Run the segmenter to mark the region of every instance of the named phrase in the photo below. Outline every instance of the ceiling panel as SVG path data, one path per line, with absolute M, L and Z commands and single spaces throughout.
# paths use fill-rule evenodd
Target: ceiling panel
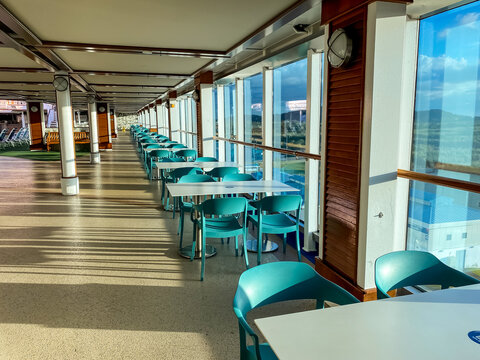
M 21 82 L 28 81 L 33 82 L 31 81 L 42 82 L 53 82 L 53 73 L 34 73 L 12 72 L 0 72 L 0 81 L 16 81 Z
M 160 78 L 137 76 L 111 76 L 89 75 L 81 75 L 88 83 L 93 84 L 115 84 L 138 85 L 149 85 L 170 86 L 174 86 L 179 83 L 181 79 Z
M 124 54 L 102 53 L 67 51 L 59 50 L 55 52 L 70 65 L 75 70 L 119 71 L 131 72 L 154 73 L 181 74 L 190 74 L 206 64 L 210 61 L 210 59 L 175 57 L 152 55 Z
M 93 87 L 96 91 L 107 92 L 138 92 L 155 93 L 159 94 L 163 93 L 169 89 L 164 88 L 160 88 L 130 87 L 120 87 L 114 86 L 116 87 L 97 86 L 93 86 Z
M 85 0 L 81 1 L 75 0 L 2 0 L 3 4 L 42 40 L 140 46 L 219 50 L 226 50 L 297 1 L 291 0 L 260 1 L 256 0 L 201 0 L 166 1 L 150 0 Z
M 0 67 L 23 68 L 42 68 L 42 66 L 31 60 L 14 49 L 10 48 L 0 48 Z
M 53 85 L 52 84 L 44 85 L 30 85 L 14 84 L 10 84 L 0 83 L 0 89 L 12 89 L 21 90 L 46 91 L 54 91 Z

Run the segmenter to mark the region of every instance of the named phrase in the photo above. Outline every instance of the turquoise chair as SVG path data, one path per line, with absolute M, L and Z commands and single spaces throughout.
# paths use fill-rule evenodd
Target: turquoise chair
M 186 148 L 186 146 L 182 144 L 176 143 L 171 143 L 166 146 L 168 148 L 175 149 L 179 149 Z
M 181 198 L 178 199 L 179 209 L 180 210 L 179 225 L 177 233 L 180 234 L 180 242 L 179 247 L 182 248 L 184 227 L 184 220 L 185 212 L 191 213 L 193 206 L 193 201 L 190 196 L 190 202 L 185 201 Z M 186 175 L 181 177 L 176 183 L 195 183 L 212 182 L 216 182 L 213 178 L 207 175 L 203 174 L 194 174 L 190 175 Z
M 248 216 L 248 221 L 253 223 L 257 228 L 257 238 L 258 242 L 257 251 L 257 264 L 261 265 L 261 256 L 262 252 L 263 234 L 283 234 L 283 251 L 285 254 L 286 248 L 286 244 L 287 234 L 291 232 L 296 232 L 296 240 L 298 261 L 301 261 L 300 243 L 299 234 L 299 216 L 302 199 L 300 195 L 276 195 L 265 197 L 262 199 L 250 203 L 258 212 Z M 295 211 L 295 220 L 292 220 L 285 212 Z
M 161 159 L 168 158 L 170 157 L 170 152 L 167 150 L 163 149 L 160 149 L 156 150 L 152 150 L 151 152 L 147 152 L 147 172 L 150 180 L 154 179 L 153 178 L 153 172 L 155 168 L 155 165 L 154 165 L 156 161 L 161 161 Z
M 162 194 L 161 196 L 162 200 L 162 204 L 165 208 L 165 195 L 166 183 L 170 183 L 173 182 L 173 178 L 171 177 L 169 172 L 163 170 L 159 173 L 161 174 L 162 190 Z M 162 157 L 161 162 L 185 162 L 183 159 L 179 158 L 163 158 Z M 169 197 L 167 197 L 167 209 L 169 205 Z
M 424 285 L 439 285 L 443 289 L 480 283 L 480 281 L 446 265 L 432 254 L 427 252 L 419 251 L 409 251 L 402 251 L 392 252 L 378 258 L 375 263 L 375 281 L 377 289 L 377 298 L 382 299 L 391 297 L 386 292 L 407 286 Z
M 237 174 L 238 172 L 238 168 L 236 167 L 217 167 L 205 173 L 214 178 L 218 180 L 222 180 L 226 175 L 231 174 Z
M 235 246 L 236 256 L 238 256 L 238 236 L 243 235 L 243 246 L 246 266 L 248 269 L 248 255 L 246 250 L 246 243 L 247 229 L 246 225 L 247 203 L 247 199 L 238 197 L 240 198 L 220 198 L 204 200 L 203 204 L 193 205 L 193 209 L 200 213 L 200 219 L 193 219 L 193 212 L 192 210 L 193 232 L 193 239 L 191 261 L 194 257 L 196 242 L 196 230 L 197 226 L 201 228 L 202 239 L 197 240 L 202 242 L 201 267 L 201 282 L 204 278 L 205 258 L 206 238 L 224 238 L 235 237 Z M 238 221 L 237 214 L 243 214 L 243 225 Z
M 256 181 L 256 179 L 250 174 L 236 173 L 238 174 L 227 174 L 223 177 L 223 181 Z
M 233 308 L 238 320 L 240 336 L 240 360 L 256 360 L 277 359 L 268 343 L 260 343 L 258 336 L 249 325 L 246 318 L 249 311 L 262 306 L 280 302 L 292 300 L 309 299 L 316 300 L 316 309 L 322 309 L 326 300 L 339 305 L 357 304 L 359 300 L 342 288 L 319 275 L 312 267 L 304 263 L 290 262 L 284 261 L 265 264 L 253 268 L 243 272 L 239 280 L 233 303 Z M 253 345 L 247 346 L 247 335 L 252 339 Z
M 198 162 L 218 162 L 218 160 L 216 158 L 212 157 L 200 157 L 195 160 Z
M 183 158 L 186 161 L 193 161 L 196 159 L 197 153 L 195 150 L 191 149 L 183 149 L 174 152 L 174 156 L 177 157 Z
M 202 173 L 202 169 L 201 169 L 197 167 L 185 167 L 183 168 L 179 168 L 175 169 L 168 173 L 168 175 L 172 180 L 173 183 L 177 183 L 179 179 L 187 175 L 200 174 Z M 177 209 L 177 205 L 180 199 L 176 198 L 175 198 L 173 202 L 174 204 L 173 214 L 173 218 L 175 218 L 175 214 Z

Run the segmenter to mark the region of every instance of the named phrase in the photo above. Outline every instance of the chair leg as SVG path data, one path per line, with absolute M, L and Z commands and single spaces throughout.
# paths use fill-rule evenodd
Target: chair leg
M 301 262 L 301 256 L 300 243 L 299 234 L 299 230 L 297 227 L 296 234 L 297 251 L 298 259 L 298 261 Z
M 177 198 L 173 198 L 173 209 L 172 213 L 173 213 L 172 217 L 174 220 L 176 211 L 178 200 Z
M 286 247 L 287 237 L 287 233 L 285 233 L 283 237 L 283 254 L 287 253 L 286 252 Z
M 239 235 L 235 236 L 235 256 L 238 256 L 238 236 Z
M 191 254 L 190 261 L 193 261 L 195 256 L 196 238 L 196 224 L 194 221 L 193 228 L 193 234 L 192 249 Z
M 204 280 L 205 264 L 206 239 L 202 232 L 202 245 L 201 264 L 201 281 L 203 281 Z
M 261 263 L 261 257 L 263 246 L 262 242 L 263 242 L 262 236 L 263 234 L 261 233 L 260 226 L 256 229 L 258 229 L 257 236 L 258 241 L 257 248 L 257 265 L 260 265 Z
M 179 231 L 180 235 L 180 248 L 182 248 L 183 241 L 184 225 L 184 212 L 182 211 L 181 210 L 179 222 L 180 227 Z
M 243 247 L 242 251 L 244 258 L 245 256 L 245 261 L 246 269 L 248 269 L 249 268 L 248 253 L 246 246 L 247 246 L 247 231 L 245 231 L 243 235 Z

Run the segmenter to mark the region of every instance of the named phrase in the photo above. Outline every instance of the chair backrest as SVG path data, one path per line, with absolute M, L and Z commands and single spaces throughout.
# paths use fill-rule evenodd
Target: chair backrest
M 162 158 L 161 161 L 164 162 L 185 162 L 185 160 L 181 158 Z
M 212 170 L 208 172 L 209 175 L 216 178 L 223 178 L 228 174 L 237 174 L 238 172 L 238 168 L 234 167 L 216 167 L 218 168 L 213 168 Z
M 205 200 L 201 205 L 202 216 L 207 215 L 230 215 L 235 214 L 242 213 L 246 212 L 248 201 L 244 198 L 239 197 L 237 198 L 218 198 Z
M 156 148 L 160 149 L 161 147 L 160 148 L 159 144 L 152 144 L 154 143 L 150 144 L 146 146 L 145 145 L 145 149 L 152 149 Z
M 158 150 L 154 150 L 150 152 L 150 157 L 154 158 L 154 157 L 158 159 L 167 158 L 170 156 L 170 152 L 168 150 L 160 149 Z
M 202 171 L 200 168 L 196 167 L 186 167 L 182 168 L 178 168 L 171 171 L 171 175 L 173 179 L 179 179 L 186 175 L 198 174 L 202 172 Z
M 439 285 L 444 289 L 451 287 L 461 286 L 480 283 L 480 281 L 446 265 L 432 254 L 427 252 L 407 250 L 389 253 L 378 258 L 375 263 L 375 279 L 377 290 L 377 298 L 379 299 L 391 297 L 386 292 L 406 286 L 425 285 Z
M 184 150 L 179 150 L 174 152 L 174 155 L 179 157 L 188 158 L 196 158 L 197 153 L 195 150 L 191 149 L 182 149 Z
M 174 143 L 176 144 L 171 144 L 166 147 L 171 148 L 173 149 L 176 148 L 185 148 L 187 147 L 183 144 Z
M 253 181 L 257 180 L 250 174 L 247 174 L 240 173 L 236 174 L 228 174 L 223 177 L 223 181 Z
M 270 212 L 278 212 L 299 211 L 301 206 L 302 200 L 301 195 L 274 195 L 272 196 L 267 196 L 260 200 L 259 201 L 259 210 Z
M 218 162 L 218 160 L 216 158 L 212 157 L 200 157 L 195 160 L 198 162 Z
M 247 358 L 246 334 L 250 335 L 254 342 L 258 359 L 260 359 L 258 337 L 246 321 L 246 315 L 251 310 L 269 304 L 291 300 L 310 299 L 317 300 L 317 308 L 323 308 L 325 301 L 330 301 L 340 305 L 345 305 L 360 302 L 355 297 L 342 288 L 319 275 L 312 267 L 304 263 L 296 262 L 281 261 L 272 263 L 263 264 L 247 270 L 240 276 L 233 302 L 233 308 L 239 322 L 240 334 L 241 360 Z
M 193 174 L 189 175 L 186 175 L 181 177 L 177 182 L 178 183 L 194 183 L 211 182 L 215 182 L 215 180 L 211 177 L 207 175 L 203 174 Z

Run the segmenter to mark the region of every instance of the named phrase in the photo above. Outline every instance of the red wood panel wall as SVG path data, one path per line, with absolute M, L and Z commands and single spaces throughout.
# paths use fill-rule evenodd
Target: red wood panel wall
M 326 155 L 324 222 L 323 262 L 356 285 L 358 250 L 358 228 L 361 161 L 361 145 L 363 113 L 366 29 L 367 7 L 364 6 L 330 23 L 330 35 L 338 28 L 344 28 L 352 39 L 354 45 L 352 62 L 346 68 L 336 69 L 329 67 L 328 73 Z
M 97 122 L 98 126 L 99 148 L 102 149 L 107 149 L 112 147 L 109 143 L 108 121 L 107 104 L 105 103 L 97 103 Z M 105 111 L 99 111 L 103 107 Z
M 31 141 L 30 150 L 42 150 L 44 147 L 43 143 L 42 124 L 41 107 L 39 102 L 29 102 L 27 106 L 28 106 L 29 117 L 30 127 L 30 135 Z M 38 110 L 35 112 L 29 111 L 34 105 Z

